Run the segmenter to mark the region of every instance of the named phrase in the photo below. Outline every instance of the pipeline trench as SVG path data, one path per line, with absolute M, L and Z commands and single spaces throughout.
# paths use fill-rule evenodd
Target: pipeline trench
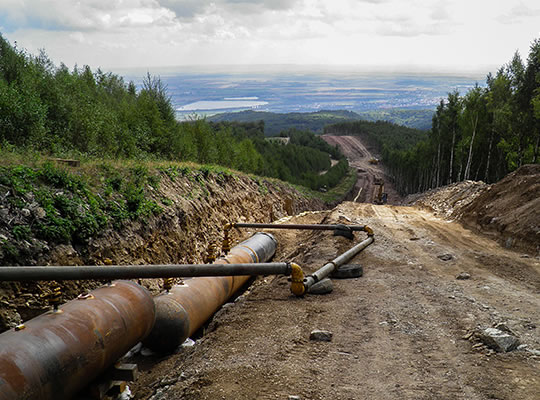
M 384 206 L 346 202 L 330 211 L 304 213 L 282 222 L 289 224 L 335 224 L 369 226 L 375 233 L 375 242 L 350 261 L 364 266 L 364 276 L 354 279 L 334 279 L 332 293 L 299 297 L 291 293 L 291 283 L 285 275 L 258 277 L 244 293 L 220 309 L 209 322 L 199 311 L 173 310 L 186 324 L 164 328 L 156 342 L 175 329 L 184 333 L 176 343 L 170 337 L 157 346 L 176 347 L 184 336 L 195 337 L 195 345 L 146 356 L 139 353 L 122 362 L 138 364 L 139 377 L 129 385 L 134 399 L 283 399 L 293 396 L 306 399 L 536 399 L 540 383 L 540 357 L 533 351 L 523 350 L 497 354 L 475 339 L 474 331 L 503 322 L 531 350 L 540 349 L 540 266 L 537 258 L 529 257 L 502 248 L 495 242 L 475 234 L 454 223 L 435 217 L 432 213 L 412 207 Z M 364 232 L 356 232 L 354 241 L 327 231 L 264 229 L 277 239 L 277 247 L 272 262 L 297 263 L 310 275 L 366 237 Z M 41 388 L 53 397 L 63 390 L 71 390 L 68 383 L 87 361 L 92 371 L 99 369 L 101 361 L 75 357 L 67 372 L 61 372 L 49 387 Z M 116 331 L 118 345 L 110 359 L 117 359 L 146 334 L 143 329 L 130 340 L 122 330 Z M 332 332 L 332 340 L 327 342 L 310 341 L 310 332 L 317 329 Z M 25 348 L 3 346 L 0 352 L 14 351 L 16 359 Z M 469 280 L 456 280 L 456 276 L 464 271 L 470 274 Z M 227 293 L 218 302 L 225 302 L 230 295 L 229 284 L 222 286 Z M 247 244 L 248 262 L 258 261 Z M 192 280 L 209 278 L 190 278 L 183 283 L 189 288 Z M 202 307 L 206 310 L 219 308 L 219 304 Z M 0 394 L 5 388 L 5 381 L 0 380 Z M 74 398 L 88 394 L 83 389 Z M 197 319 L 192 325 L 190 314 Z M 241 282 L 231 284 L 240 288 Z

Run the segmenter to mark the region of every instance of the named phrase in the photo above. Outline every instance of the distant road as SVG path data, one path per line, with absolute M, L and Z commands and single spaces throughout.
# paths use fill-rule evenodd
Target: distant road
M 388 204 L 397 205 L 401 204 L 402 198 L 394 188 L 390 181 L 389 177 L 385 172 L 383 166 L 379 164 L 370 164 L 369 160 L 373 158 L 377 158 L 377 156 L 371 153 L 358 136 L 346 136 L 322 135 L 321 137 L 328 143 L 333 146 L 338 145 L 343 153 L 347 158 L 351 166 L 357 169 L 358 177 L 353 197 L 349 200 L 361 203 L 372 203 L 379 186 L 374 185 L 375 178 L 379 178 L 384 180 L 384 190 L 388 195 Z

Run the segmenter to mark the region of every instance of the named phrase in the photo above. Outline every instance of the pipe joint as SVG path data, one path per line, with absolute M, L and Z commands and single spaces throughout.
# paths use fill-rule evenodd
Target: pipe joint
M 290 289 L 293 294 L 297 296 L 303 296 L 306 290 L 304 284 L 304 275 L 303 271 L 300 266 L 294 263 L 290 263 L 291 271 L 291 285 Z
M 374 236 L 374 232 L 371 228 L 366 225 L 364 226 L 364 230 L 367 234 L 369 238 L 370 237 Z

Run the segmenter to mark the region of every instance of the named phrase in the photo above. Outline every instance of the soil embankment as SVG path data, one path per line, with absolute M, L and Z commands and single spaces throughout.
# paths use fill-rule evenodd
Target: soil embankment
M 466 181 L 435 189 L 424 194 L 410 198 L 408 202 L 431 210 L 437 214 L 447 218 L 458 220 L 466 227 L 490 236 L 507 248 L 514 248 L 534 254 L 540 254 L 540 164 L 523 166 L 495 184 L 489 185 L 482 182 Z
M 375 197 L 380 186 L 374 184 L 376 179 L 382 179 L 384 183 L 384 190 L 388 196 L 388 204 L 396 205 L 401 203 L 401 197 L 393 187 L 390 177 L 386 173 L 383 166 L 379 163 L 373 163 L 378 157 L 372 149 L 365 145 L 358 136 L 345 136 L 323 135 L 320 137 L 333 146 L 338 145 L 342 152 L 348 159 L 350 166 L 357 169 L 358 179 L 355 187 L 349 200 L 353 200 L 359 203 L 373 203 Z

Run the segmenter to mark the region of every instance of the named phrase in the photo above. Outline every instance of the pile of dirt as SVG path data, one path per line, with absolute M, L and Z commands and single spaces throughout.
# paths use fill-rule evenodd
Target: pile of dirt
M 437 215 L 449 219 L 459 219 L 462 214 L 464 208 L 476 200 L 476 198 L 486 190 L 490 186 L 483 182 L 479 182 L 467 180 L 468 181 L 459 182 L 433 189 L 423 193 L 409 195 L 404 201 L 404 205 L 414 205 L 418 207 L 426 208 L 432 211 Z
M 203 263 L 209 244 L 221 247 L 224 224 L 228 222 L 270 222 L 288 215 L 295 215 L 303 211 L 322 209 L 326 207 L 322 201 L 308 198 L 287 184 L 239 174 L 226 176 L 210 174 L 194 181 L 188 177 L 177 177 L 173 179 L 163 175 L 158 189 L 153 189 L 151 196 L 156 199 L 168 198 L 170 205 L 164 206 L 162 212 L 142 220 L 128 222 L 120 229 L 110 229 L 96 237 L 92 237 L 85 246 L 74 246 L 70 244 L 57 245 L 32 238 L 27 242 L 40 242 L 41 246 L 32 246 L 40 251 L 28 251 L 28 264 L 46 265 L 134 265 L 180 263 Z M 51 292 L 50 284 L 46 282 L 26 283 L 0 282 L 0 333 L 49 309 L 44 296 Z M 64 302 L 85 291 L 103 285 L 98 281 L 60 282 Z M 0 202 L 3 222 L 22 218 L 20 208 L 11 206 L 8 202 Z M 158 290 L 158 280 L 146 280 L 142 283 L 154 292 Z M 244 232 L 232 231 L 232 240 L 237 241 L 246 236 Z M 11 234 L 7 230 L 0 232 L 5 237 Z M 33 218 L 31 212 L 27 218 Z
M 409 203 L 430 209 L 442 217 L 459 220 L 464 226 L 491 236 L 505 246 L 534 254 L 540 254 L 540 164 L 523 166 L 493 185 L 488 185 L 482 182 L 465 181 L 427 192 L 418 199 L 409 199 Z
M 472 202 L 462 208 L 460 220 L 465 226 L 477 229 L 485 233 L 492 235 L 509 248 L 515 248 L 536 254 L 540 254 L 540 165 L 525 165 L 507 176 L 499 182 L 487 188 Z

